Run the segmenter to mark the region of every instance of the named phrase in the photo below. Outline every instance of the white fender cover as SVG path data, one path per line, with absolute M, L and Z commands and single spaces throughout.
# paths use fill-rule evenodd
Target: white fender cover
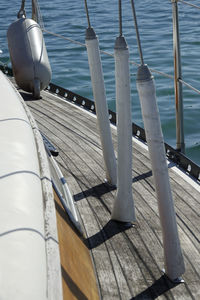
M 39 166 L 36 146 L 31 126 L 24 110 L 18 94 L 0 71 L 0 100 L 1 105 L 0 114 L 0 142 L 0 198 L 0 299 L 3 300 L 37 300 L 47 299 L 47 271 L 45 241 L 44 224 L 43 196 L 42 191 Z

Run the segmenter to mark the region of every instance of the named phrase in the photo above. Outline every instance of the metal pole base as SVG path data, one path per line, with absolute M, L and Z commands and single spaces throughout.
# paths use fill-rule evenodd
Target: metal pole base
M 185 282 L 183 278 L 182 277 L 178 277 L 174 279 L 169 278 L 167 274 L 165 273 L 165 269 L 162 269 L 163 274 L 168 278 L 166 279 L 168 279 L 173 283 L 177 284 L 184 283 Z
M 136 223 L 132 222 L 124 222 L 112 219 L 112 221 L 116 223 L 120 228 L 125 230 L 131 228 L 135 227 L 136 225 Z

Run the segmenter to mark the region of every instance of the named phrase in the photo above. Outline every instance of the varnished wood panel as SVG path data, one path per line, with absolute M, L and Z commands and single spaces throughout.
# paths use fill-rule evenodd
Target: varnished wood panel
M 75 299 L 84 300 L 89 299 L 93 300 L 98 300 L 99 298 L 98 290 L 93 266 L 88 248 L 85 245 L 77 232 L 70 221 L 59 200 L 55 192 L 54 192 L 56 211 L 58 231 L 59 243 L 61 262 L 62 279 L 63 291 L 64 300 L 71 299 Z

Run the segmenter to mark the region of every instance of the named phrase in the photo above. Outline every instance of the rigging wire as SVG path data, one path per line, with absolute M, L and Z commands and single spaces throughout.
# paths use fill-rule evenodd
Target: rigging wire
M 43 33 L 44 32 L 50 35 L 63 39 L 80 46 L 85 47 L 87 46 L 83 43 L 76 41 L 72 39 L 59 34 L 54 33 L 49 31 L 45 29 L 43 29 Z M 167 78 L 173 79 L 174 78 L 173 76 L 157 70 L 150 68 L 151 71 L 158 74 L 163 76 Z M 100 53 L 104 54 L 111 57 L 114 57 L 114 54 L 108 52 L 103 50 L 100 50 Z M 131 60 L 130 63 L 136 66 L 140 66 L 140 64 L 136 63 L 137 62 Z
M 48 34 L 56 37 L 61 38 L 77 45 L 84 47 L 86 47 L 87 46 L 83 43 L 79 42 L 72 39 L 59 34 L 54 33 L 47 30 L 45 28 L 38 0 L 31 0 L 35 3 L 37 10 L 38 21 L 42 29 L 42 31 Z M 138 28 L 137 21 L 134 4 L 133 0 L 131 0 L 133 13 L 134 17 L 135 26 L 138 43 L 139 50 L 140 54 L 141 63 L 144 64 L 140 39 Z M 122 11 L 121 0 L 119 0 L 119 26 L 120 36 L 122 36 Z M 150 67 L 150 71 L 154 73 L 158 74 L 167 78 L 172 79 L 174 78 L 173 75 L 168 74 L 157 70 Z M 178 79 L 180 82 L 197 93 L 200 94 L 200 90 L 199 90 L 195 88 L 191 85 L 187 83 L 183 80 L 182 79 Z M 26 16 L 25 9 L 25 0 L 22 0 L 22 2 L 20 10 L 17 14 L 23 13 L 24 16 Z M 89 16 L 89 13 L 87 4 L 87 0 L 83 0 L 85 1 L 85 5 L 88 22 L 88 26 L 91 27 Z M 108 52 L 103 50 L 100 50 L 101 53 L 114 58 L 114 54 Z M 182 0 L 178 0 L 178 1 L 200 9 L 200 7 Z M 137 63 L 136 62 L 131 60 L 130 63 L 136 66 L 137 66 L 141 65 Z M 5 65 L 8 63 L 4 64 Z
M 183 0 L 178 0 L 178 2 L 180 2 L 184 4 L 188 5 L 195 8 L 200 9 L 200 6 L 198 6 L 196 5 Z
M 123 34 L 122 29 L 122 9 L 121 0 L 118 1 L 119 13 L 119 32 L 120 38 Z
M 88 28 L 91 28 L 91 25 L 90 20 L 88 7 L 87 2 L 87 0 L 84 0 L 85 4 L 85 9 L 87 17 L 88 24 Z
M 38 17 L 37 14 L 37 9 L 35 1 L 36 0 L 32 0 L 32 19 L 37 22 Z
M 144 65 L 144 62 L 142 50 L 140 38 L 138 27 L 136 13 L 135 9 L 134 0 L 131 0 L 132 9 L 134 22 L 135 25 L 136 35 L 138 47 L 140 57 L 141 65 Z
M 179 79 L 177 80 L 183 84 L 197 93 L 200 94 L 200 90 L 199 90 L 195 88 L 194 87 L 183 80 L 181 79 Z
M 65 40 L 69 41 L 80 46 L 86 47 L 86 46 L 85 44 L 74 40 L 70 38 L 65 37 L 59 34 L 54 33 L 49 31 L 44 28 L 42 29 L 44 33 L 45 31 L 46 33 L 56 37 L 58 37 Z
M 39 24 L 42 29 L 44 29 L 44 24 L 40 8 L 38 0 L 32 0 L 32 19 L 33 19 Z

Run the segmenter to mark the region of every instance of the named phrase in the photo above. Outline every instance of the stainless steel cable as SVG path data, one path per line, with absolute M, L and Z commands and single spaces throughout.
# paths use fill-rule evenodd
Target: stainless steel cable
M 53 36 L 58 37 L 65 40 L 69 41 L 73 43 L 81 46 L 85 47 L 87 46 L 83 43 L 79 42 L 67 37 L 62 36 L 62 35 L 51 32 L 45 29 L 43 29 L 43 32 L 45 32 Z
M 44 28 L 44 24 L 42 16 L 40 9 L 39 3 L 38 0 L 32 0 L 32 19 L 36 21 L 40 26 L 43 30 Z
M 74 40 L 70 38 L 66 37 L 63 36 L 49 31 L 45 29 L 43 29 L 43 32 L 45 32 L 50 35 L 66 40 L 70 42 L 86 48 L 86 46 L 85 44 Z M 153 73 L 155 73 L 162 76 L 166 78 L 173 79 L 174 79 L 174 76 L 157 70 L 152 68 L 150 68 L 150 71 Z M 181 79 L 178 79 L 178 81 L 179 81 L 183 84 L 197 93 L 200 94 L 200 90 L 197 89 L 191 85 L 187 83 Z M 101 53 L 111 57 L 114 57 L 114 54 L 108 52 L 103 50 L 100 50 Z M 131 60 L 130 63 L 136 66 L 140 66 L 141 65 L 136 62 Z
M 199 90 L 195 88 L 191 85 L 181 79 L 179 79 L 177 80 L 183 84 L 197 93 L 200 94 L 200 90 Z
M 200 6 L 198 6 L 196 5 L 183 0 L 178 0 L 178 2 L 180 2 L 184 4 L 188 5 L 195 8 L 200 9 Z
M 79 42 L 67 37 L 62 36 L 62 35 L 51 32 L 45 29 L 43 29 L 43 33 L 44 32 L 50 35 L 66 40 L 70 42 L 86 48 L 86 45 L 83 43 Z M 173 79 L 173 76 L 165 73 L 154 69 L 149 69 L 153 72 L 163 76 L 167 78 Z M 114 54 L 108 52 L 103 50 L 100 50 L 101 53 L 111 57 L 114 57 Z M 141 65 L 139 64 L 134 61 L 130 61 L 130 63 L 136 66 L 137 66 Z
M 87 0 L 84 0 L 85 4 L 86 16 L 87 14 L 88 27 L 91 28 L 91 25 L 89 16 L 89 12 L 87 2 Z
M 119 8 L 118 6 L 119 12 L 119 35 L 122 36 L 123 35 L 122 28 L 122 9 L 121 0 L 119 0 L 118 3 Z
M 144 65 L 143 55 L 142 50 L 140 38 L 138 27 L 136 13 L 135 9 L 134 0 L 131 0 L 132 9 L 134 22 L 135 26 L 136 34 L 137 41 L 139 53 L 141 62 L 141 65 Z

